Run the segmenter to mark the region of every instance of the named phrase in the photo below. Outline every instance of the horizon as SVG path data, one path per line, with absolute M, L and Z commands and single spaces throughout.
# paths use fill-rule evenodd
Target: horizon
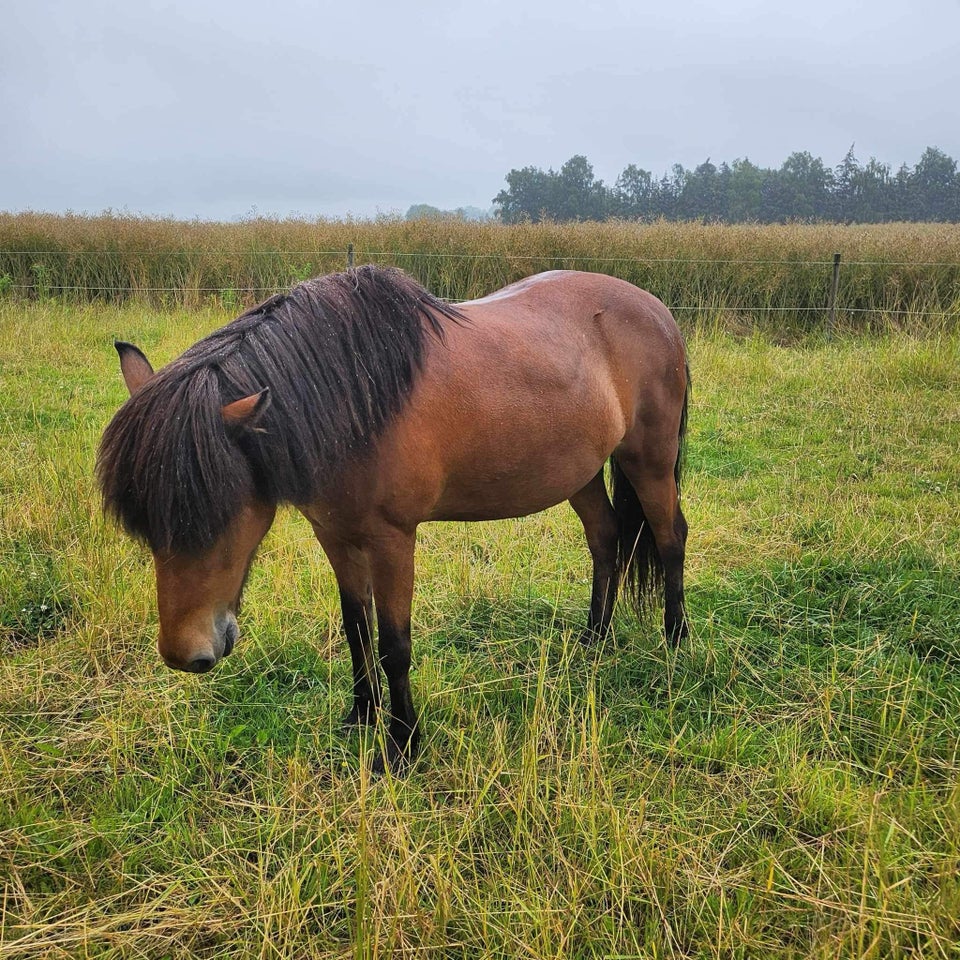
M 372 214 L 358 215 L 349 213 L 307 214 L 293 210 L 285 214 L 259 210 L 254 207 L 244 213 L 225 218 L 197 215 L 189 216 L 151 211 L 136 211 L 108 207 L 100 210 L 38 209 L 31 208 L 18 210 L 0 208 L 0 214 L 10 215 L 31 214 L 86 218 L 111 218 L 121 219 L 236 224 L 261 221 L 375 222 L 379 220 L 393 220 L 416 219 L 410 215 L 417 207 L 428 208 L 427 217 L 457 217 L 477 221 L 496 220 L 500 211 L 495 197 L 485 208 L 475 204 L 460 204 L 445 206 L 424 200 L 410 204 L 406 209 L 380 210 Z M 892 175 L 905 168 L 912 170 L 917 164 L 904 161 L 896 165 L 877 157 L 869 157 L 865 163 L 877 162 L 886 167 Z M 671 177 L 679 166 L 686 173 L 692 173 L 697 169 L 677 163 L 659 177 L 650 172 L 655 183 Z M 717 169 L 741 162 L 753 162 L 747 157 L 738 157 L 731 161 L 724 159 L 716 163 L 709 157 L 700 162 L 713 164 Z M 834 174 L 842 164 L 827 164 L 823 157 L 811 154 L 814 159 L 824 163 L 824 168 Z M 852 153 L 862 169 L 864 162 L 856 155 L 855 144 L 851 144 L 843 159 Z M 597 176 L 596 183 L 612 190 L 617 178 L 609 182 Z M 921 149 L 917 161 L 927 149 L 940 150 L 934 143 Z M 759 169 L 776 172 L 781 169 L 788 156 L 779 166 Z M 540 172 L 555 173 L 554 166 Z M 796 151 L 793 153 L 810 153 L 810 151 Z M 520 167 L 507 172 L 514 174 Z M 641 169 L 646 169 L 640 164 L 634 164 Z M 950 160 L 956 160 L 944 151 Z

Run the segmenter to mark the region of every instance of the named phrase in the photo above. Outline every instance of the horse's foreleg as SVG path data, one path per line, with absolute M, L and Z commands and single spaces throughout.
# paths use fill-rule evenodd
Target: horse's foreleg
M 318 533 L 318 537 L 333 567 L 339 588 L 344 630 L 350 650 L 353 673 L 353 704 L 341 722 L 345 728 L 374 723 L 382 701 L 378 667 L 373 649 L 373 607 L 370 569 L 366 554 L 358 548 Z
M 420 739 L 417 716 L 413 704 L 409 679 L 411 656 L 411 611 L 414 581 L 414 559 L 415 533 L 392 529 L 370 545 L 369 552 L 378 622 L 380 662 L 386 674 L 390 693 L 390 720 L 384 752 L 374 761 L 374 772 L 382 772 L 387 765 L 395 772 L 400 772 L 418 754 Z
M 586 643 L 603 639 L 608 631 L 618 588 L 617 549 L 617 527 L 616 516 L 607 493 L 604 478 L 604 472 L 602 468 L 592 481 L 571 498 L 569 502 L 582 522 L 593 563 L 593 576 L 590 608 L 586 627 L 581 636 L 581 641 Z

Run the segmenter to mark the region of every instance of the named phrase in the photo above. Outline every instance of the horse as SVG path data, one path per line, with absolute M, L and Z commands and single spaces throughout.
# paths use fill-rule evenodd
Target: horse
M 568 500 L 582 523 L 594 567 L 584 642 L 605 638 L 620 583 L 638 610 L 662 589 L 664 634 L 674 644 L 688 634 L 682 578 L 687 529 L 679 498 L 690 380 L 685 343 L 669 310 L 654 296 L 621 279 L 589 272 L 555 271 L 534 275 L 479 299 L 453 305 L 433 296 L 400 269 L 365 266 L 303 282 L 247 311 L 156 372 L 139 347 L 115 342 L 129 397 L 105 429 L 95 466 L 105 512 L 152 551 L 155 566 L 160 655 L 169 668 L 204 673 L 235 648 L 240 598 L 254 555 L 281 504 L 290 504 L 307 518 L 336 575 L 353 673 L 352 705 L 343 720 L 346 727 L 377 723 L 383 704 L 380 668 L 389 687 L 389 722 L 374 770 L 402 772 L 420 751 L 421 729 L 409 682 L 415 539 L 419 523 L 438 520 L 475 521 L 529 515 Z M 374 653 L 374 607 L 379 649 Z M 611 493 L 604 480 L 609 459 Z

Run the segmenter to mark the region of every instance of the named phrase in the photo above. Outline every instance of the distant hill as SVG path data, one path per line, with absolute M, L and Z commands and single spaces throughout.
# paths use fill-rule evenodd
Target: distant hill
M 471 206 L 459 207 L 454 210 L 444 210 L 428 204 L 415 204 L 410 207 L 405 216 L 405 220 L 433 219 L 437 220 L 446 219 L 455 219 L 467 221 L 485 221 L 493 218 L 493 210 L 485 211 L 477 207 Z

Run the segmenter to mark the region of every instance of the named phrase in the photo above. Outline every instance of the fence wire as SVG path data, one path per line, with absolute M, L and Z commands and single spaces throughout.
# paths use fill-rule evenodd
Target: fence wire
M 837 260 L 804 260 L 769 258 L 721 258 L 616 256 L 602 257 L 568 254 L 478 253 L 435 251 L 356 250 L 351 244 L 350 249 L 336 248 L 313 249 L 213 250 L 184 249 L 174 250 L 0 250 L 0 262 L 28 258 L 67 258 L 77 261 L 111 259 L 120 263 L 161 261 L 179 257 L 192 258 L 194 270 L 220 258 L 239 257 L 248 262 L 306 259 L 311 261 L 338 260 L 344 263 L 382 261 L 401 263 L 412 260 L 475 262 L 530 263 L 573 265 L 582 267 L 619 265 L 734 266 L 777 266 L 790 269 L 838 269 Z M 124 283 L 70 284 L 50 282 L 42 276 L 46 264 L 30 264 L 37 277 L 32 283 L 16 282 L 7 274 L 1 289 L 28 297 L 84 296 L 90 299 L 109 294 L 124 300 L 143 296 L 218 297 L 224 300 L 239 298 L 262 298 L 288 290 L 298 281 L 294 276 L 287 282 L 259 285 L 234 286 L 230 283 L 195 285 L 186 282 L 170 285 Z M 669 309 L 679 314 L 722 315 L 830 315 L 832 324 L 834 315 L 931 318 L 956 318 L 960 312 L 960 291 L 952 298 L 951 309 L 928 309 L 899 306 L 845 306 L 840 302 L 831 302 L 825 294 L 823 304 L 808 305 L 748 305 L 724 302 L 671 305 Z M 960 270 L 960 262 L 934 261 L 842 260 L 842 270 L 919 268 L 925 270 Z
M 43 290 L 49 295 L 60 293 L 110 293 L 136 295 L 143 294 L 203 294 L 209 296 L 252 294 L 260 296 L 268 296 L 288 290 L 289 286 L 231 288 L 217 287 L 124 287 L 44 286 Z M 724 304 L 670 305 L 669 310 L 674 313 L 727 314 L 826 314 L 829 306 L 748 306 Z M 943 319 L 960 315 L 960 305 L 955 311 L 943 310 L 937 311 L 875 307 L 845 307 L 837 305 L 837 314 L 854 315 L 877 315 L 891 317 L 907 317 Z M 36 286 L 13 284 L 8 289 L 31 292 L 37 292 Z M 442 302 L 453 303 L 465 302 L 442 297 L 438 297 Z
M 489 261 L 514 261 L 574 260 L 580 263 L 648 263 L 652 264 L 739 265 L 832 266 L 833 259 L 816 260 L 713 258 L 668 258 L 620 256 L 614 257 L 583 256 L 576 254 L 516 254 L 507 252 L 484 254 L 432 251 L 369 251 L 355 250 L 356 258 L 400 259 L 423 258 Z M 240 256 L 247 258 L 308 257 L 319 258 L 338 257 L 346 259 L 347 251 L 342 249 L 289 250 L 281 249 L 257 250 L 213 250 L 183 249 L 154 251 L 118 250 L 0 250 L 0 256 L 48 256 L 138 258 L 145 259 L 179 257 L 210 258 Z M 959 268 L 960 261 L 845 260 L 841 261 L 844 267 L 926 267 Z

